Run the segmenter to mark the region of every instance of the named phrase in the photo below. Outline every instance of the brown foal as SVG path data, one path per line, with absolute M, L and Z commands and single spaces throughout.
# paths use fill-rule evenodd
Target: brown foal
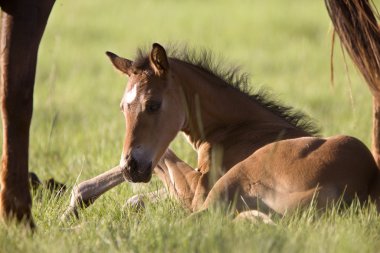
M 82 202 L 89 203 L 102 193 L 125 180 L 132 182 L 149 182 L 153 172 L 159 177 L 171 194 L 192 211 L 204 210 L 220 201 L 229 205 L 233 203 L 237 211 L 253 210 L 267 214 L 271 212 L 282 214 L 310 204 L 312 200 L 316 201 L 318 207 L 323 208 L 341 198 L 348 203 L 356 197 L 362 202 L 366 201 L 371 197 L 374 201 L 378 200 L 379 172 L 372 154 L 362 142 L 350 136 L 335 136 L 327 138 L 315 137 L 316 132 L 304 115 L 267 99 L 261 94 L 251 95 L 243 90 L 247 84 L 245 78 L 240 78 L 235 71 L 225 73 L 208 67 L 211 63 L 209 57 L 195 57 L 186 52 L 168 57 L 164 48 L 155 42 L 150 53 L 146 55 L 141 54 L 134 62 L 111 53 L 107 53 L 114 66 L 123 73 L 130 77 L 120 107 L 125 117 L 126 131 L 124 144 L 119 166 L 104 174 L 81 184 L 73 191 L 70 208 L 66 214 L 76 211 L 78 204 Z M 179 159 L 167 148 L 180 130 L 198 153 L 198 165 L 195 170 Z

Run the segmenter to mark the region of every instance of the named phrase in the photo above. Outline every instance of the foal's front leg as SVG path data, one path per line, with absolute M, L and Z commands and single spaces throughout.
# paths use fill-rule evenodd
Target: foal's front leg
M 163 183 L 166 188 L 168 193 L 173 197 L 177 199 L 187 208 L 192 209 L 191 203 L 192 203 L 198 182 L 202 174 L 198 171 L 194 169 L 176 156 L 170 149 L 168 149 L 154 170 L 155 173 Z
M 134 208 L 139 209 L 145 206 L 145 201 L 149 201 L 151 203 L 155 203 L 168 197 L 168 195 L 177 199 L 188 208 L 192 209 L 191 205 L 194 195 L 201 173 L 197 171 L 180 159 L 169 149 L 168 149 L 163 156 L 155 168 L 154 172 L 164 184 L 164 188 L 148 193 L 137 194 L 128 199 L 123 208 Z
M 85 181 L 74 187 L 71 194 L 71 198 L 69 206 L 62 216 L 60 220 L 65 220 L 74 214 L 78 218 L 78 208 L 83 208 L 87 207 L 93 203 L 96 199 L 109 190 L 116 186 L 125 181 L 122 171 L 118 165 L 108 171 L 91 179 Z

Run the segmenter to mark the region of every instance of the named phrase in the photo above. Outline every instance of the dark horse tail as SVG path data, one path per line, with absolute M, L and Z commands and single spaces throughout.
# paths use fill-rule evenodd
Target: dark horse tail
M 339 37 L 346 50 L 366 81 L 369 88 L 372 94 L 373 100 L 373 117 L 372 140 L 372 153 L 376 162 L 378 169 L 380 169 L 380 29 L 377 20 L 379 13 L 371 0 L 325 0 L 326 6 L 334 27 L 334 31 Z M 376 201 L 378 211 L 380 211 L 380 171 L 378 171 L 378 175 L 374 177 L 372 182 L 369 186 L 370 197 Z
M 378 168 L 380 168 L 380 29 L 377 20 L 379 16 L 378 11 L 371 0 L 325 0 L 326 6 L 334 27 L 334 31 L 339 37 L 346 50 L 366 81 L 373 97 L 373 119 L 372 142 L 372 152 Z

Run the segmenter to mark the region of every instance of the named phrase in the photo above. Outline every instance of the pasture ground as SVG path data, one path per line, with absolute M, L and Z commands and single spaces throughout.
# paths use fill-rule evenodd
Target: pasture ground
M 108 50 L 132 58 L 138 46 L 150 47 L 153 42 L 187 44 L 193 48 L 210 48 L 223 59 L 222 65 L 242 65 L 242 70 L 251 73 L 252 88 L 266 87 L 274 94 L 275 98 L 306 112 L 322 127 L 322 135 L 345 134 L 355 136 L 370 146 L 371 114 L 371 98 L 365 83 L 348 60 L 348 76 L 339 44 L 335 45 L 335 81 L 333 86 L 330 81 L 330 61 L 331 25 L 322 0 L 256 1 L 211 0 L 207 1 L 120 1 L 76 1 L 70 0 L 56 2 L 40 49 L 30 146 L 30 168 L 43 179 L 54 177 L 70 186 L 99 174 L 118 163 L 124 134 L 124 122 L 118 106 L 127 79 L 114 71 L 104 53 Z M 154 179 L 149 185 L 124 184 L 97 200 L 95 204 L 82 212 L 80 220 L 62 224 L 58 219 L 69 202 L 69 192 L 59 199 L 45 191 L 34 192 L 33 213 L 38 229 L 33 235 L 12 225 L 8 228 L 0 224 L 0 252 L 234 252 L 377 252 L 380 248 L 380 217 L 372 206 L 362 208 L 355 204 L 344 210 L 334 209 L 319 215 L 313 208 L 282 218 L 275 218 L 277 226 L 234 222 L 219 212 L 214 211 L 198 220 L 185 220 L 188 213 L 172 200 L 164 201 L 158 205 L 148 205 L 143 213 L 120 210 L 126 199 L 136 193 L 159 188 L 161 183 Z M 171 146 L 181 158 L 195 166 L 196 155 L 180 135 Z

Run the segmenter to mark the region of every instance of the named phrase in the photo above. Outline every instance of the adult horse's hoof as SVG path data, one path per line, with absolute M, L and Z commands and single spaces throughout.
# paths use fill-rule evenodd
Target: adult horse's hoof
M 48 179 L 48 180 L 41 181 L 37 175 L 33 172 L 29 172 L 29 181 L 31 188 L 35 191 L 39 189 L 40 188 L 46 189 L 51 193 L 56 195 L 60 197 L 65 193 L 67 188 L 66 185 L 57 181 L 53 178 Z
M 23 210 L 19 209 L 14 212 L 7 210 L 3 210 L 5 209 L 1 204 L 0 206 L 0 225 L 3 221 L 6 225 L 9 221 L 10 222 L 16 221 L 18 225 L 25 226 L 25 228 L 30 229 L 33 233 L 36 229 L 36 225 L 31 214 L 30 210 Z
M 0 189 L 0 222 L 6 222 L 4 223 L 15 221 L 21 224 L 25 225 L 33 231 L 36 227 L 32 217 L 31 208 L 31 197 L 29 192 L 25 192 L 13 190 L 9 188 L 4 188 Z

